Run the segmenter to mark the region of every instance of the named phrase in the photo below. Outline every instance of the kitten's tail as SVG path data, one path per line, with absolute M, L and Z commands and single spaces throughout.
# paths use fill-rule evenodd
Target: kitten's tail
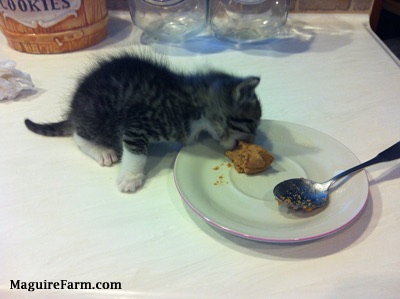
M 28 119 L 25 119 L 25 124 L 28 129 L 33 132 L 41 135 L 48 136 L 71 136 L 73 133 L 73 126 L 69 119 L 65 120 L 59 122 L 42 124 L 36 123 Z

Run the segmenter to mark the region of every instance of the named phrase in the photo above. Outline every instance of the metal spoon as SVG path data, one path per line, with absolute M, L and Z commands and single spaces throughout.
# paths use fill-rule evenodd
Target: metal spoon
M 303 178 L 299 178 L 286 180 L 280 183 L 274 188 L 273 192 L 277 201 L 281 204 L 283 204 L 296 210 L 303 210 L 308 212 L 321 207 L 327 204 L 329 200 L 328 189 L 338 180 L 348 175 L 374 164 L 391 161 L 400 158 L 400 142 L 397 143 L 380 153 L 375 158 L 347 170 L 335 176 L 329 180 L 321 183 L 319 183 Z

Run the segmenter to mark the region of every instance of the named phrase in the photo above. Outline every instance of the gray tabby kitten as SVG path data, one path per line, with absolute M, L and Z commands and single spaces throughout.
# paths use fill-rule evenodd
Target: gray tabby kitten
M 47 136 L 73 136 L 79 148 L 102 166 L 110 166 L 121 159 L 121 167 L 118 179 L 118 187 L 123 192 L 133 192 L 143 185 L 145 177 L 143 172 L 147 156 L 149 142 L 172 141 L 187 143 L 194 141 L 201 131 L 206 131 L 226 149 L 233 148 L 238 140 L 249 139 L 254 135 L 262 114 L 260 103 L 254 90 L 261 80 L 257 77 L 242 78 L 212 70 L 189 74 L 172 70 L 163 59 L 142 55 L 122 54 L 98 62 L 95 68 L 79 80 L 68 111 L 64 120 L 55 123 L 39 124 L 26 119 L 24 124 L 33 132 Z

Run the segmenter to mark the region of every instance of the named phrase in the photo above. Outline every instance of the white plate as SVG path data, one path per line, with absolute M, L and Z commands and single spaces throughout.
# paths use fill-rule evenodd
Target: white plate
M 210 224 L 226 232 L 242 237 L 259 241 L 283 243 L 306 241 L 319 238 L 338 231 L 350 223 L 364 210 L 368 195 L 368 181 L 364 170 L 339 184 L 341 188 L 336 188 L 330 192 L 330 202 L 326 208 L 316 210 L 310 213 L 304 212 L 296 212 L 278 204 L 272 191 L 276 184 L 286 179 L 300 177 L 321 181 L 327 180 L 339 172 L 360 163 L 358 159 L 350 150 L 333 138 L 313 129 L 295 124 L 280 121 L 262 120 L 257 133 L 256 143 L 264 147 L 274 155 L 275 159 L 270 168 L 262 173 L 253 175 L 239 174 L 233 167 L 229 167 L 229 159 L 224 156 L 224 150 L 215 141 L 208 139 L 191 146 L 184 147 L 177 156 L 174 169 L 174 176 L 177 188 L 183 199 L 192 210 Z

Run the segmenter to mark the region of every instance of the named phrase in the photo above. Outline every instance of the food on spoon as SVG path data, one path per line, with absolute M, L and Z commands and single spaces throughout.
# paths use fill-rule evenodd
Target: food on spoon
M 261 172 L 268 168 L 274 160 L 274 156 L 269 152 L 260 146 L 259 145 L 247 143 L 243 141 L 239 141 L 238 147 L 232 150 L 225 151 L 225 155 L 231 159 L 234 165 L 236 170 L 240 173 L 253 174 Z
M 275 198 L 278 201 L 279 205 L 283 204 L 289 208 L 298 211 L 310 212 L 317 208 L 323 205 L 316 205 L 315 203 L 318 197 L 315 190 L 313 190 L 313 186 L 305 179 L 291 179 L 283 182 L 277 185 L 274 190 Z M 322 196 L 318 199 L 323 203 L 327 203 L 329 198 Z M 309 188 L 304 188 L 307 186 Z
M 279 205 L 283 204 L 292 209 L 296 211 L 312 212 L 315 209 L 319 207 L 313 204 L 311 199 L 302 199 L 301 196 L 294 196 L 288 195 L 286 196 L 279 199 L 281 200 L 275 199 L 277 200 Z

